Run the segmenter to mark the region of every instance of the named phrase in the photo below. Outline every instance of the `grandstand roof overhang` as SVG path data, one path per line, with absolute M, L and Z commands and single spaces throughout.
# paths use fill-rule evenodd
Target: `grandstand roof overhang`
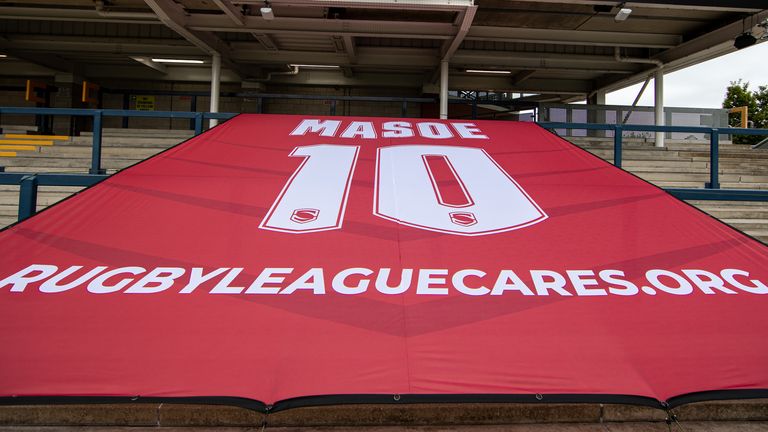
M 260 15 L 264 0 L 79 0 L 63 3 L 50 0 L 0 3 L 0 52 L 8 55 L 0 74 L 29 76 L 66 72 L 89 78 L 123 78 L 186 81 L 208 80 L 208 57 L 215 52 L 221 55 L 226 69 L 224 80 L 254 80 L 306 85 L 425 87 L 437 80 L 440 60 L 450 60 L 451 88 L 553 94 L 562 99 L 620 87 L 643 79 L 661 64 L 667 70 L 675 70 L 733 51 L 733 38 L 746 31 L 765 32 L 758 24 L 768 19 L 764 1 L 677 0 L 670 2 L 655 0 L 635 2 L 531 0 L 269 0 L 276 18 L 269 20 Z M 135 60 L 157 57 L 198 58 L 207 61 L 199 66 L 146 67 L 149 62 Z M 297 75 L 273 73 L 290 71 L 289 64 L 338 65 L 336 70 L 301 68 Z M 620 22 L 613 19 L 621 6 L 633 9 L 629 19 Z M 467 74 L 466 69 L 497 70 L 508 74 Z

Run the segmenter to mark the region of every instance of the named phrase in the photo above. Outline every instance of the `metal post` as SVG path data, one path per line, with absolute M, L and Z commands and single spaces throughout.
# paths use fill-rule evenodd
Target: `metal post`
M 211 74 L 211 79 L 210 112 L 214 113 L 219 111 L 220 82 L 221 66 L 221 56 L 217 54 L 212 55 Z M 209 122 L 209 127 L 212 128 L 218 124 L 218 119 L 211 119 Z
M 130 104 L 130 94 L 124 92 L 123 96 L 122 105 L 122 109 L 125 110 L 129 110 Z M 127 129 L 129 126 L 129 117 L 126 116 L 122 118 L 122 128 Z
M 402 107 L 401 112 L 403 118 L 409 117 L 408 116 L 407 110 L 408 108 L 408 103 L 407 101 L 403 101 L 402 103 Z
M 336 114 L 336 106 L 337 108 L 336 100 L 331 100 L 330 107 L 330 114 L 331 116 L 335 116 Z
M 705 185 L 708 189 L 720 189 L 719 178 L 719 136 L 717 128 L 712 128 L 710 135 L 710 182 Z
M 448 87 L 449 63 L 445 60 L 441 60 L 440 79 L 440 112 L 440 119 L 448 119 Z
M 197 112 L 199 113 L 195 113 L 194 122 L 194 131 L 195 135 L 200 135 L 203 131 L 203 113 Z
M 654 90 L 655 100 L 654 104 L 655 114 L 655 126 L 665 126 L 663 94 L 663 78 L 664 74 L 661 68 L 654 73 Z M 665 132 L 655 132 L 655 147 L 665 147 Z
M 103 174 L 107 171 L 101 168 L 102 133 L 102 110 L 95 110 L 93 116 L 93 126 L 92 149 L 92 156 L 91 167 L 89 171 L 90 174 Z
M 476 96 L 473 100 L 472 109 L 471 114 L 472 112 L 472 119 L 477 119 L 478 111 L 478 103 L 477 98 Z
M 621 125 L 614 125 L 614 165 L 619 168 L 623 167 L 622 166 L 622 138 L 623 129 Z
M 263 112 L 263 98 L 259 97 L 257 99 L 256 112 L 260 114 Z
M 191 112 L 197 112 L 197 97 L 198 96 L 195 95 L 191 96 L 190 109 Z M 195 119 L 190 119 L 190 129 L 195 130 L 196 125 L 195 123 Z
M 18 220 L 21 221 L 30 217 L 36 213 L 38 181 L 36 175 L 22 177 L 20 184 L 20 188 L 18 212 Z

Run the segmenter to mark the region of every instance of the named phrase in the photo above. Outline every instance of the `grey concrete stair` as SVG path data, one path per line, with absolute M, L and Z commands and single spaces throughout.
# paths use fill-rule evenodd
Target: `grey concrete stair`
M 138 129 L 106 128 L 102 128 L 102 137 L 162 137 L 186 139 L 194 136 L 194 131 L 190 130 L 166 129 Z M 83 132 L 80 136 L 88 137 L 92 137 L 92 132 Z

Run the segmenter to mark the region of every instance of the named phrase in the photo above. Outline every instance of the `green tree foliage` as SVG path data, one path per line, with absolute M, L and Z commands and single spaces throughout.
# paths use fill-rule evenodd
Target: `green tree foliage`
M 732 81 L 726 92 L 725 100 L 723 102 L 723 108 L 729 108 L 747 106 L 749 119 L 755 128 L 768 128 L 768 86 L 761 86 L 755 91 L 749 90 L 749 82 L 736 81 Z M 738 144 L 753 144 L 758 142 L 765 138 L 765 136 L 743 136 L 734 136 L 734 142 Z M 732 127 L 739 127 L 741 120 L 739 114 L 731 114 L 729 122 Z

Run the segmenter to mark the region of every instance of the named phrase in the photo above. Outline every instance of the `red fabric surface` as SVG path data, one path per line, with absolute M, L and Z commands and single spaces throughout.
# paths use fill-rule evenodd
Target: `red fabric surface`
M 699 269 L 721 276 L 724 269 L 741 269 L 735 280 L 757 292 L 768 280 L 768 248 L 658 189 L 529 123 L 472 121 L 486 138 L 462 138 L 451 128 L 452 138 L 383 137 L 383 122 L 397 119 L 327 117 L 342 122 L 334 136 L 292 135 L 304 116 L 241 115 L 206 133 L 124 171 L 22 223 L 1 232 L 0 280 L 34 265 L 84 266 L 62 282 L 72 281 L 97 266 L 186 269 L 170 288 L 147 294 L 88 292 L 88 281 L 58 293 L 40 292 L 41 279 L 16 292 L 8 282 L 0 287 L 0 396 L 237 396 L 269 403 L 300 396 L 346 394 L 611 394 L 647 396 L 662 401 L 681 394 L 706 390 L 768 389 L 768 296 L 725 284 L 732 294 L 714 289 L 710 295 L 693 282 L 690 293 L 667 275 L 657 279 L 670 287 L 667 292 L 648 281 L 648 270 L 658 269 L 686 277 L 682 270 Z M 516 229 L 479 235 L 462 235 L 419 228 L 374 214 L 378 149 L 402 144 L 482 148 L 547 216 Z M 299 234 L 259 228 L 276 200 L 306 158 L 288 156 L 297 147 L 320 144 L 359 146 L 340 228 Z M 231 268 L 244 268 L 228 286 L 247 288 L 265 268 L 293 268 L 284 281 L 265 285 L 281 290 L 314 267 L 324 271 L 324 295 L 306 288 L 287 294 L 211 294 L 211 290 Z M 607 288 L 625 289 L 600 277 L 586 289 L 602 290 L 608 295 L 578 295 L 568 271 L 601 271 L 610 269 L 625 272 L 623 279 L 656 294 L 615 295 Z M 396 286 L 403 268 L 415 271 L 408 291 L 387 295 L 375 289 L 375 278 L 381 268 L 391 268 L 389 285 Z M 512 270 L 534 295 L 514 290 L 482 295 L 479 287 L 494 288 L 501 270 Z M 353 273 L 344 281 L 350 287 L 369 279 L 365 292 L 345 295 L 332 289 L 334 275 L 349 268 L 370 269 L 373 275 Z M 531 270 L 555 272 L 568 280 L 562 289 L 537 292 Z M 180 294 L 193 267 L 225 271 L 188 293 Z M 352 121 L 371 122 L 377 138 L 344 138 L 340 136 Z M 432 272 L 431 294 L 416 293 L 419 269 L 447 269 L 447 276 Z M 478 296 L 459 292 L 451 276 L 464 269 L 475 269 L 462 280 Z M 457 216 L 457 228 L 484 219 L 476 212 Z M 309 206 L 297 214 L 297 228 L 316 215 Z M 439 177 L 450 180 L 454 202 L 457 182 L 443 166 Z M 146 273 L 109 278 L 112 285 L 129 276 L 134 284 Z M 414 125 L 422 119 L 398 119 Z

